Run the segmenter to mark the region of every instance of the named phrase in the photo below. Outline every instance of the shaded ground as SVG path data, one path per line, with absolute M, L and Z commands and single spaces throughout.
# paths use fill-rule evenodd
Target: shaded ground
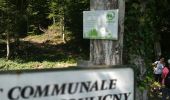
M 6 67 L 6 66 L 10 66 L 13 61 L 14 63 L 13 67 L 14 66 L 18 66 L 16 65 L 23 66 L 24 66 L 24 64 L 30 64 L 30 66 L 34 66 L 36 68 L 45 68 L 51 66 L 49 67 L 64 66 L 69 66 L 76 65 L 76 61 L 79 59 L 88 59 L 88 48 L 87 50 L 83 50 L 81 46 L 74 41 L 69 40 L 67 43 L 63 43 L 61 39 L 54 37 L 56 36 L 51 36 L 49 40 L 49 36 L 43 35 L 39 35 L 37 36 L 30 36 L 19 40 L 21 41 L 17 43 L 11 43 L 11 58 L 10 56 L 11 61 L 12 62 L 8 61 L 9 64 L 0 64 L 0 69 L 2 69 Z M 1 42 L 0 45 L 0 59 L 2 63 L 5 62 L 4 57 L 5 59 L 6 53 L 6 44 Z M 22 64 L 23 65 L 20 65 L 18 64 Z

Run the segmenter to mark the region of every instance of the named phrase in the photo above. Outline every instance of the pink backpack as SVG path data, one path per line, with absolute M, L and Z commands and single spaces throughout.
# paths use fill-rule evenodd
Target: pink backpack
M 164 67 L 162 71 L 162 84 L 164 84 L 164 81 L 166 77 L 169 72 L 169 69 L 166 67 Z

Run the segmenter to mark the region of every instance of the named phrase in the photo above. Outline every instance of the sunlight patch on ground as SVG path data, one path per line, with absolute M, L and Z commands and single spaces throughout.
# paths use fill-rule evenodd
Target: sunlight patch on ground
M 24 38 L 21 39 L 21 41 L 27 41 L 35 43 L 46 43 L 55 45 L 58 44 L 62 44 L 63 43 L 62 39 L 63 38 L 55 34 L 42 34 L 40 35 L 36 35 L 28 36 Z

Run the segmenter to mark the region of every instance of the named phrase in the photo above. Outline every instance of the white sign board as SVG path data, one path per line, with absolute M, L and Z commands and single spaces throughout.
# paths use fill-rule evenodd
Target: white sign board
M 83 14 L 83 38 L 92 39 L 106 39 L 117 40 L 118 38 L 118 9 L 114 10 L 105 10 L 89 11 L 84 11 Z
M 0 100 L 134 100 L 134 73 L 132 69 L 130 68 L 106 68 L 104 69 L 89 69 L 75 70 L 53 71 L 29 72 L 18 73 L 1 73 L 0 76 Z

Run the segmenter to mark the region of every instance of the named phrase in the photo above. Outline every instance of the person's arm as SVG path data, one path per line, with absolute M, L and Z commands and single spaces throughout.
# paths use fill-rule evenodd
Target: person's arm
M 152 63 L 152 66 L 156 66 L 158 63 L 158 61 L 154 61 L 156 62 Z

